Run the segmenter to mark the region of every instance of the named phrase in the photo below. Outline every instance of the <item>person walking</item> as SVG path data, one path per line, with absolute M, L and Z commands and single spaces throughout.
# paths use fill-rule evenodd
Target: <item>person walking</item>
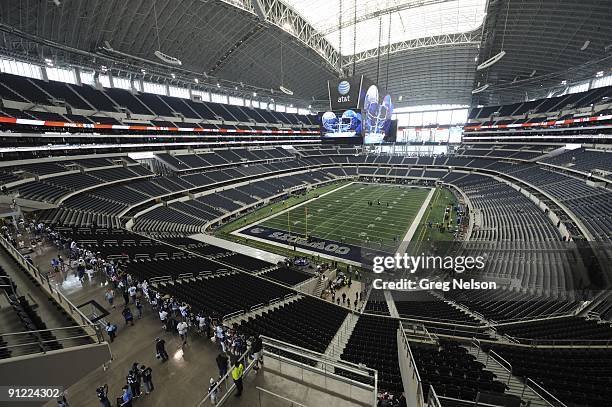
M 177 330 L 182 341 L 182 346 L 186 345 L 187 344 L 187 340 L 188 324 L 184 321 L 182 321 L 177 324 Z
M 132 407 L 132 402 L 133 396 L 130 390 L 130 386 L 125 385 L 122 389 L 122 395 L 120 399 L 121 401 L 120 407 Z
M 152 369 L 143 365 L 140 368 L 142 378 L 144 386 L 145 392 L 145 394 L 149 394 L 154 390 L 154 386 L 152 380 Z
M 126 378 L 126 381 L 130 389 L 131 395 L 132 393 L 133 398 L 138 398 L 139 396 L 138 391 L 139 379 L 136 373 L 132 370 L 130 370 Z
M 137 362 L 134 362 L 132 366 L 131 373 L 135 376 L 136 380 L 135 385 L 133 391 L 134 397 L 138 398 L 142 395 L 141 393 L 142 375 Z
M 242 393 L 243 389 L 243 383 L 244 367 L 242 363 L 238 360 L 236 360 L 233 368 L 231 373 L 234 383 L 236 387 L 236 392 L 235 397 L 240 397 Z
M 96 393 L 100 403 L 100 407 L 111 407 L 111 404 L 109 399 L 108 398 L 108 385 L 106 384 L 103 386 L 99 387 L 96 389 Z
M 129 294 L 127 290 L 128 289 L 122 288 L 122 293 L 125 303 L 124 305 L 127 306 L 129 303 Z
M 111 343 L 114 342 L 115 336 L 116 338 L 117 326 L 113 324 L 112 324 L 109 322 L 108 321 L 105 328 L 108 335 Z
M 251 348 L 252 352 L 252 356 L 255 362 L 254 369 L 257 372 L 259 369 L 259 364 L 263 365 L 263 344 L 261 339 L 258 334 L 256 334 L 253 342 Z
M 135 303 L 136 299 L 137 289 L 135 285 L 133 283 L 127 290 L 128 293 L 132 303 Z
M 165 343 L 164 339 L 156 338 L 156 352 L 157 358 L 162 360 L 162 362 L 168 361 L 169 357 L 165 349 Z
M 114 309 L 116 308 L 114 304 L 114 292 L 112 288 L 110 287 L 106 290 L 105 294 L 105 298 L 111 307 Z
M 142 311 L 143 307 L 140 299 L 138 297 L 135 302 L 135 306 L 138 312 L 138 319 L 141 319 L 142 317 Z
M 217 386 L 218 383 L 211 376 L 209 384 L 208 392 L 210 395 L 211 404 L 216 405 L 217 403 L 219 393 L 219 389 Z
M 225 332 L 221 323 L 220 323 L 215 327 L 216 337 L 217 343 L 220 345 L 223 352 L 226 352 L 225 337 Z
M 122 314 L 125 320 L 125 325 L 131 324 L 132 326 L 134 325 L 133 316 L 133 315 L 129 306 L 125 306 L 123 310 L 122 309 Z
M 226 353 L 219 353 L 219 354 L 216 358 L 216 363 L 218 367 L 219 371 L 219 377 L 220 379 L 224 377 L 227 373 L 228 367 L 228 357 L 224 354 Z
M 163 328 L 167 330 L 167 327 L 168 313 L 164 308 L 160 309 L 159 314 L 160 321 L 162 322 Z

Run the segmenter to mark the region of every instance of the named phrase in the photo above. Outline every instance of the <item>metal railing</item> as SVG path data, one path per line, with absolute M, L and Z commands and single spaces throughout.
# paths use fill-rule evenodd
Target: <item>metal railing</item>
M 25 259 L 23 255 L 2 236 L 0 236 L 0 243 L 22 268 L 41 284 L 42 289 L 46 291 L 50 298 L 57 302 L 88 334 L 94 341 L 100 343 L 105 340 L 100 328 L 95 324 L 77 307 L 60 291 L 58 287 L 51 282 L 47 273 L 43 273 L 29 261 Z
M 289 407 L 308 407 L 305 405 L 297 402 L 288 398 L 282 396 L 270 391 L 257 386 L 256 388 L 258 391 L 258 396 L 259 406 L 262 407 L 266 407 L 267 404 L 262 404 L 262 393 L 289 403 Z
M 568 407 L 540 385 L 530 378 L 525 376 L 522 382 L 523 385 L 520 397 L 523 398 L 527 389 L 531 390 L 532 392 L 544 402 L 553 407 Z M 493 360 L 503 368 L 508 371 L 508 376 L 506 384 L 509 385 L 512 377 L 513 365 L 493 350 L 492 349 L 487 352 L 487 358 L 485 362 L 485 368 L 489 367 L 489 361 Z M 477 339 L 473 339 L 471 343 L 472 347 L 477 347 L 478 351 L 477 358 L 482 350 L 480 347 L 480 341 Z
M 488 365 L 489 358 L 493 359 L 505 369 L 508 371 L 508 377 L 506 381 L 506 385 L 507 384 L 509 383 L 512 376 L 512 371 L 513 369 L 511 363 L 509 362 L 501 356 L 494 351 L 493 350 L 489 350 L 487 354 L 487 361 L 486 365 Z
M 586 348 L 591 347 L 612 347 L 612 339 L 537 339 L 527 338 L 513 337 L 515 343 L 533 346 L 557 346 Z
M 400 321 L 400 327 L 406 337 L 410 336 L 417 340 L 426 341 L 432 343 L 439 343 L 438 338 L 436 334 L 430 333 L 426 326 L 421 323 L 408 322 L 404 321 Z
M 357 399 L 367 398 L 373 407 L 377 405 L 378 383 L 378 372 L 364 365 L 352 363 L 329 356 L 282 341 L 264 336 L 260 336 L 264 346 L 264 354 L 267 358 L 278 361 L 280 374 L 296 374 L 296 367 L 302 375 L 295 377 L 304 382 L 304 372 L 321 375 L 324 379 L 322 387 L 328 390 L 328 381 L 330 392 L 338 393 L 343 384 L 342 396 Z M 283 365 L 293 366 L 288 372 L 283 372 Z M 265 365 L 270 369 L 270 360 Z
M 432 385 L 430 385 L 429 388 L 427 403 L 427 407 L 442 407 L 442 405 Z
M 230 365 L 226 374 L 222 378 L 218 380 L 216 384 L 197 405 L 197 407 L 208 406 L 216 406 L 218 407 L 222 405 L 232 393 L 236 387 L 231 376 L 232 368 Z M 255 363 L 255 359 L 248 364 L 248 358 L 250 354 L 250 348 L 240 356 L 237 360 L 242 363 L 245 367 L 243 375 L 243 379 L 251 370 Z M 212 395 L 216 394 L 217 399 L 214 403 Z
M 398 346 L 403 346 L 403 350 L 405 353 L 409 361 L 408 369 L 408 373 L 412 379 L 416 381 L 416 393 L 410 391 L 406 391 L 407 397 L 411 397 L 414 393 L 416 396 L 416 406 L 424 406 L 424 396 L 423 387 L 421 379 L 416 362 L 416 360 L 411 350 L 410 343 L 402 324 L 401 322 L 398 331 Z M 402 362 L 400 359 L 400 367 L 402 366 Z
M 525 382 L 525 386 L 529 388 L 540 397 L 549 404 L 554 407 L 567 407 L 566 405 L 536 382 L 529 378 L 526 378 Z
M 346 318 L 343 324 L 339 329 L 334 337 L 328 346 L 327 351 L 331 351 L 332 354 L 339 357 L 352 333 L 353 329 L 358 318 L 358 314 L 349 313 Z
M 67 337 L 58 337 L 57 334 L 74 330 L 80 329 L 84 330 L 88 325 L 81 326 L 76 326 L 27 331 L 8 333 L 3 333 L 2 337 L 7 344 L 1 347 L 2 349 L 13 350 L 23 350 L 19 354 L 24 354 L 23 348 L 28 347 L 32 348 L 36 346 L 38 350 L 34 352 L 24 352 L 28 354 L 41 352 L 45 353 L 49 350 L 47 345 L 61 344 L 64 349 L 72 345 L 63 346 L 65 342 L 88 339 L 92 340 L 91 334 L 83 334 L 73 335 L 69 333 Z M 50 334 L 54 336 L 52 339 L 43 339 L 43 334 Z M 35 342 L 31 340 L 35 338 Z
M 485 403 L 480 401 L 468 401 L 450 397 L 442 396 L 437 396 L 437 399 L 441 401 L 449 401 L 448 405 L 449 404 L 453 405 L 455 404 L 472 407 L 505 407 L 502 405 Z M 442 403 L 445 404 L 447 403 Z

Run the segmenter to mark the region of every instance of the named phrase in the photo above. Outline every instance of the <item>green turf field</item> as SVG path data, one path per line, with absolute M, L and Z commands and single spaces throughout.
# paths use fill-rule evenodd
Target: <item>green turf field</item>
M 396 248 L 401 242 L 428 194 L 430 190 L 425 188 L 412 188 L 408 186 L 381 185 L 354 183 L 338 190 L 261 222 L 260 225 L 280 230 L 363 247 L 373 247 Z M 373 205 L 369 206 L 367 201 L 372 201 Z

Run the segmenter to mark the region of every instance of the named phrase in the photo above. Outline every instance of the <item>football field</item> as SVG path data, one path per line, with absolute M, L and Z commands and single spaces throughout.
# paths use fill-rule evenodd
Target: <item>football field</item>
M 385 185 L 354 183 L 265 220 L 258 225 L 299 235 L 363 247 L 373 247 L 396 250 L 424 202 L 431 189 L 398 185 Z

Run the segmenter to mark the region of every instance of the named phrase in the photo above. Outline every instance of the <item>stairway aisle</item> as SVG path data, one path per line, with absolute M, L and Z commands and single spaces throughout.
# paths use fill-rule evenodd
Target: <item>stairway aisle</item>
M 475 348 L 471 346 L 464 346 L 468 351 L 471 354 L 476 357 L 476 360 L 484 365 L 486 370 L 493 372 L 497 377 L 495 379 L 506 384 L 508 388 L 505 393 L 520 397 L 525 402 L 530 402 L 530 407 L 550 407 L 550 405 L 532 390 L 524 385 L 522 381 L 513 375 L 494 359 L 481 349 Z
M 328 356 L 339 359 L 346 346 L 353 331 L 358 321 L 359 315 L 355 313 L 349 313 L 338 330 L 336 334 L 332 340 L 331 340 L 330 344 L 324 353 Z
M 385 289 L 384 294 L 390 314 L 391 316 L 395 318 L 399 318 L 399 314 L 395 305 L 395 303 L 391 294 L 392 293 L 386 290 Z
M 303 297 L 303 295 L 297 294 L 285 298 L 278 302 L 268 305 L 264 306 L 253 311 L 249 311 L 243 314 L 223 320 L 226 326 L 231 326 L 235 323 L 240 324 L 243 320 L 247 321 L 249 317 L 256 317 L 261 315 L 267 311 L 272 311 L 292 302 L 298 300 Z

